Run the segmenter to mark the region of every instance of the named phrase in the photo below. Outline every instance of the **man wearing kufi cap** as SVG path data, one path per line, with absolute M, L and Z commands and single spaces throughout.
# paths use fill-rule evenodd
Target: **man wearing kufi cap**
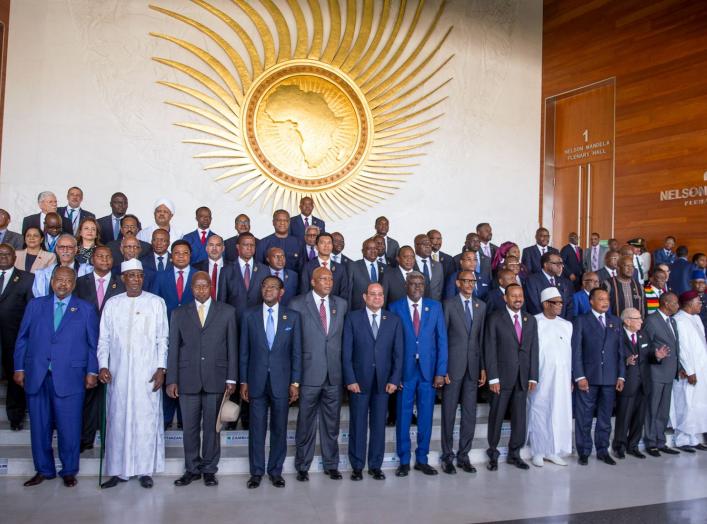
M 703 324 L 706 335 L 707 333 L 707 294 L 705 293 L 707 285 L 705 270 L 697 269 L 692 272 L 691 279 L 691 286 L 692 290 L 696 291 L 701 301 L 701 309 L 699 315 Z
M 141 262 L 135 258 L 121 263 L 121 276 L 127 291 L 106 301 L 101 319 L 98 347 L 99 381 L 110 386 L 107 410 L 106 452 L 105 465 L 106 473 L 112 477 L 102 484 L 102 488 L 111 488 L 133 476 L 138 476 L 142 487 L 149 488 L 153 486 L 152 473 L 164 471 L 164 435 L 162 405 L 162 389 L 167 365 L 168 329 L 166 307 L 162 298 L 143 290 L 144 274 Z
M 154 202 L 153 206 L 155 223 L 142 229 L 137 235 L 138 239 L 145 242 L 151 242 L 153 231 L 157 229 L 163 229 L 169 232 L 170 238 L 170 243 L 180 239 L 184 236 L 182 231 L 170 223 L 175 213 L 175 205 L 170 199 L 164 198 L 160 198 Z

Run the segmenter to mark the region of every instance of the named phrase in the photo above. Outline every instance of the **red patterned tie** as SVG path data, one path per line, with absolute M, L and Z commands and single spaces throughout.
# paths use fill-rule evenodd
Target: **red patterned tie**
M 212 300 L 216 300 L 217 281 L 218 273 L 218 264 L 214 263 L 211 280 L 211 296 Z
M 580 251 L 578 246 L 575 246 L 575 249 L 576 257 L 579 262 L 581 262 Z
M 325 260 L 323 263 L 322 261 L 322 266 L 323 268 L 327 268 L 327 263 Z
M 413 326 L 416 337 L 419 336 L 420 326 L 420 317 L 418 308 L 418 304 L 413 304 Z
M 244 278 L 244 282 L 246 290 L 249 290 L 251 275 L 249 263 L 246 263 L 245 265 Z
M 328 333 L 327 320 L 325 305 L 325 299 L 321 299 L 321 301 L 319 309 L 319 313 L 322 326 L 323 329 L 326 335 Z
M 206 233 L 207 232 L 203 231 L 201 233 L 201 244 L 204 245 L 206 244 Z
M 183 295 L 184 287 L 184 282 L 183 271 L 179 269 L 178 273 L 179 275 L 176 282 L 176 288 L 178 300 L 181 303 Z

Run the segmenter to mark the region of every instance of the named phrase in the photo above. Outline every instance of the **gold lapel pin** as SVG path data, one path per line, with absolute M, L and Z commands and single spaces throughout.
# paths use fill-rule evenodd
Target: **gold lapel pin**
M 476 308 L 479 308 L 479 304 L 477 302 L 475 305 Z
M 331 270 L 332 272 L 335 271 L 336 267 L 332 264 L 330 264 L 331 266 Z
M 15 275 L 13 279 L 14 284 L 15 283 L 19 281 L 19 276 Z
M 287 315 L 283 315 L 282 318 L 283 320 L 287 320 Z
M 255 272 L 259 269 L 258 268 L 256 265 L 253 269 L 254 273 Z
M 331 312 L 332 315 L 335 315 L 336 313 L 336 309 L 332 309 Z
M 387 318 L 388 317 L 384 316 L 383 315 L 382 320 L 386 320 Z
M 524 323 L 525 322 L 528 320 L 527 317 L 524 316 L 523 319 Z
M 117 286 L 116 282 L 115 284 L 114 282 L 111 286 L 112 289 L 115 289 Z
M 298 257 L 298 253 L 294 253 L 294 257 L 297 258 Z

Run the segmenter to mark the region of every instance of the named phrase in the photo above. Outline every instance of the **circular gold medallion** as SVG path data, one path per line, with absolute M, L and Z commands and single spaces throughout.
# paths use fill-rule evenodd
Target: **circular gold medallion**
M 363 95 L 357 86 L 340 71 L 321 63 L 307 60 L 290 60 L 268 70 L 255 81 L 246 95 L 243 105 L 244 138 L 250 155 L 264 173 L 275 181 L 299 191 L 318 191 L 336 186 L 354 173 L 365 160 L 372 142 L 372 117 Z

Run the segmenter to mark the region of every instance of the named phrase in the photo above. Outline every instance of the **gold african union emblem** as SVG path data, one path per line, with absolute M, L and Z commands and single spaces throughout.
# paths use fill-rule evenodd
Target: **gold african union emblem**
M 150 34 L 173 43 L 194 57 L 192 63 L 157 57 L 153 59 L 185 75 L 186 83 L 159 81 L 197 102 L 166 101 L 197 116 L 197 120 L 175 124 L 201 134 L 184 142 L 211 148 L 194 156 L 219 160 L 204 167 L 223 171 L 214 179 L 230 181 L 226 191 L 240 190 L 240 198 L 294 211 L 301 196 L 311 196 L 323 215 L 340 217 L 363 211 L 394 192 L 414 165 L 441 114 L 433 110 L 446 98 L 439 93 L 451 79 L 433 81 L 452 57 L 436 58 L 452 28 L 434 37 L 445 3 L 441 2 L 427 14 L 422 0 L 408 6 L 407 0 L 299 0 L 250 2 L 242 0 L 226 2 L 191 0 L 202 16 L 187 16 L 159 6 L 149 7 L 193 28 L 199 44 L 161 33 Z

